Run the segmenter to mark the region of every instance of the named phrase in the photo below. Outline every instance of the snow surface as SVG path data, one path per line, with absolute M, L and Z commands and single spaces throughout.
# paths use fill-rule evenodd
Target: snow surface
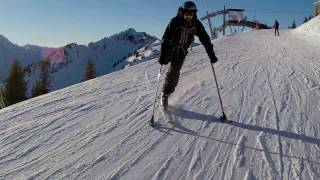
M 319 122 L 320 112 L 320 46 L 310 45 L 310 41 L 303 41 L 290 31 L 281 31 L 281 37 L 273 36 L 273 29 L 241 33 L 212 41 L 219 61 L 215 66 L 217 77 L 227 117 L 235 122 L 231 125 L 219 123 L 218 118 L 221 114 L 217 92 L 208 58 L 202 46 L 195 47 L 188 55 L 181 71 L 181 78 L 175 93 L 169 99 L 169 104 L 172 110 L 170 117 L 176 124 L 172 129 L 162 125 L 164 120 L 160 112 L 156 110 L 156 130 L 145 124 L 151 118 L 151 110 L 159 66 L 156 59 L 79 84 L 5 108 L 0 111 L 0 179 L 147 179 L 281 179 L 320 179 L 320 126 Z M 160 79 L 162 85 L 164 76 Z

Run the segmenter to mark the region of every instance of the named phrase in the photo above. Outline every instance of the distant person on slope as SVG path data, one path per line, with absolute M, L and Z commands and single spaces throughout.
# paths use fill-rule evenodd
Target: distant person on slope
M 279 37 L 279 22 L 276 20 L 275 20 L 273 28 L 274 26 L 275 30 L 275 36 L 278 34 Z
M 218 60 L 213 50 L 213 46 L 211 42 L 210 38 L 201 22 L 197 18 L 196 14 L 197 8 L 194 2 L 190 1 L 186 1 L 179 9 L 176 17 L 172 18 L 166 29 L 162 39 L 161 50 L 159 61 L 160 65 L 167 65 L 170 61 L 170 66 L 166 75 L 165 82 L 163 86 L 161 98 L 161 105 L 166 109 L 168 105 L 168 98 L 170 94 L 174 92 L 179 80 L 180 71 L 184 62 L 186 56 L 188 52 L 187 50 L 190 46 L 194 39 L 194 35 L 198 36 L 201 43 L 203 44 L 210 59 L 211 63 L 216 63 Z

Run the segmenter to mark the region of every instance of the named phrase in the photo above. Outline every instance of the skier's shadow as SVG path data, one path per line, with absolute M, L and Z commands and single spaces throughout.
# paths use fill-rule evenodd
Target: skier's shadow
M 180 133 L 197 136 L 200 137 L 209 139 L 211 138 L 199 135 L 199 132 L 194 131 L 185 127 L 178 122 L 177 119 L 180 119 L 176 117 L 181 117 L 182 119 L 186 119 L 199 120 L 213 122 L 220 122 L 217 118 L 211 115 L 200 114 L 200 113 L 189 111 L 178 107 L 175 108 L 170 110 L 173 111 L 174 117 L 170 117 L 173 119 L 174 123 L 174 127 L 168 127 L 160 125 L 156 126 L 156 130 L 157 129 L 164 132 L 166 132 L 162 130 L 168 130 L 167 133 L 174 132 Z
M 233 121 L 233 123 L 227 126 L 232 126 L 253 131 L 268 133 L 274 135 L 285 137 L 289 139 L 293 139 L 300 140 L 305 143 L 311 143 L 316 145 L 320 145 L 320 140 L 316 138 L 290 132 L 284 131 L 280 131 L 273 129 L 260 127 L 255 125 L 246 124 Z M 193 120 L 206 121 L 210 123 L 221 123 L 219 119 L 212 115 L 203 114 L 187 110 L 177 107 L 175 110 L 175 114 L 177 120 L 179 116 L 184 120 Z M 237 144 L 232 141 L 218 139 L 214 137 L 204 136 L 194 131 L 187 128 L 176 122 L 174 128 L 169 129 L 168 133 L 171 131 L 181 133 L 198 137 L 207 139 L 209 140 L 231 145 L 236 146 Z M 306 158 L 290 155 L 283 155 L 282 153 L 269 151 L 266 153 L 283 156 L 294 159 L 298 160 L 307 161 L 307 162 L 320 165 L 320 161 L 313 160 Z M 246 146 L 244 147 L 255 151 L 266 152 L 264 149 L 260 149 L 255 147 Z
M 314 137 L 307 136 L 304 134 L 298 134 L 291 132 L 285 131 L 281 131 L 274 129 L 264 127 L 260 127 L 260 126 L 242 123 L 235 121 L 234 120 L 230 126 L 236 127 L 252 131 L 262 132 L 291 139 L 300 140 L 305 143 L 311 143 L 316 145 L 320 145 L 320 139 L 318 139 Z M 212 115 L 203 114 L 191 111 L 177 107 L 175 110 L 175 116 L 179 116 L 183 119 L 206 121 L 210 123 L 222 123 L 218 118 Z M 185 127 L 184 127 L 180 124 L 178 124 L 177 128 L 181 130 L 181 132 L 185 132 L 187 134 L 192 134 L 197 135 L 198 133 L 191 130 Z M 205 137 L 208 138 L 210 137 Z

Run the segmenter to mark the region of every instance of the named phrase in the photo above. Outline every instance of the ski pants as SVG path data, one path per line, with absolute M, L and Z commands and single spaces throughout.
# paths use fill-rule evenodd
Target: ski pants
M 279 37 L 279 27 L 278 29 L 276 26 L 275 31 L 275 35 L 277 35 L 277 33 Z
M 187 50 L 181 50 L 183 49 L 179 50 L 174 54 L 170 60 L 170 65 L 166 74 L 166 76 L 162 91 L 164 94 L 169 95 L 174 92 L 179 80 L 180 72 L 181 69 L 185 60 L 185 58 L 187 54 Z

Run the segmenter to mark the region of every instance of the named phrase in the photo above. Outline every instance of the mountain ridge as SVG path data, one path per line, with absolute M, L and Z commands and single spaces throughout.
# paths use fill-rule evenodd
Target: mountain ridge
M 122 69 L 126 66 L 132 65 L 133 64 L 126 59 L 131 55 L 138 51 L 137 50 L 147 46 L 152 46 L 153 42 L 160 41 L 155 37 L 143 32 L 136 32 L 136 30 L 130 28 L 126 30 L 108 37 L 103 38 L 98 41 L 89 43 L 88 45 L 79 45 L 75 43 L 71 43 L 59 48 L 42 47 L 29 44 L 21 47 L 10 42 L 5 36 L 1 35 L 0 48 L 0 80 L 3 80 L 6 76 L 13 60 L 17 60 L 27 73 L 27 77 L 26 78 L 29 83 L 29 91 L 37 76 L 36 73 L 38 71 L 40 62 L 44 60 L 50 63 L 53 69 L 51 75 L 53 76 L 52 89 L 50 90 L 55 90 L 63 88 L 76 83 L 78 83 L 83 79 L 86 64 L 89 59 L 95 63 L 98 75 L 103 75 Z M 1 42 L 6 42 L 2 44 Z

